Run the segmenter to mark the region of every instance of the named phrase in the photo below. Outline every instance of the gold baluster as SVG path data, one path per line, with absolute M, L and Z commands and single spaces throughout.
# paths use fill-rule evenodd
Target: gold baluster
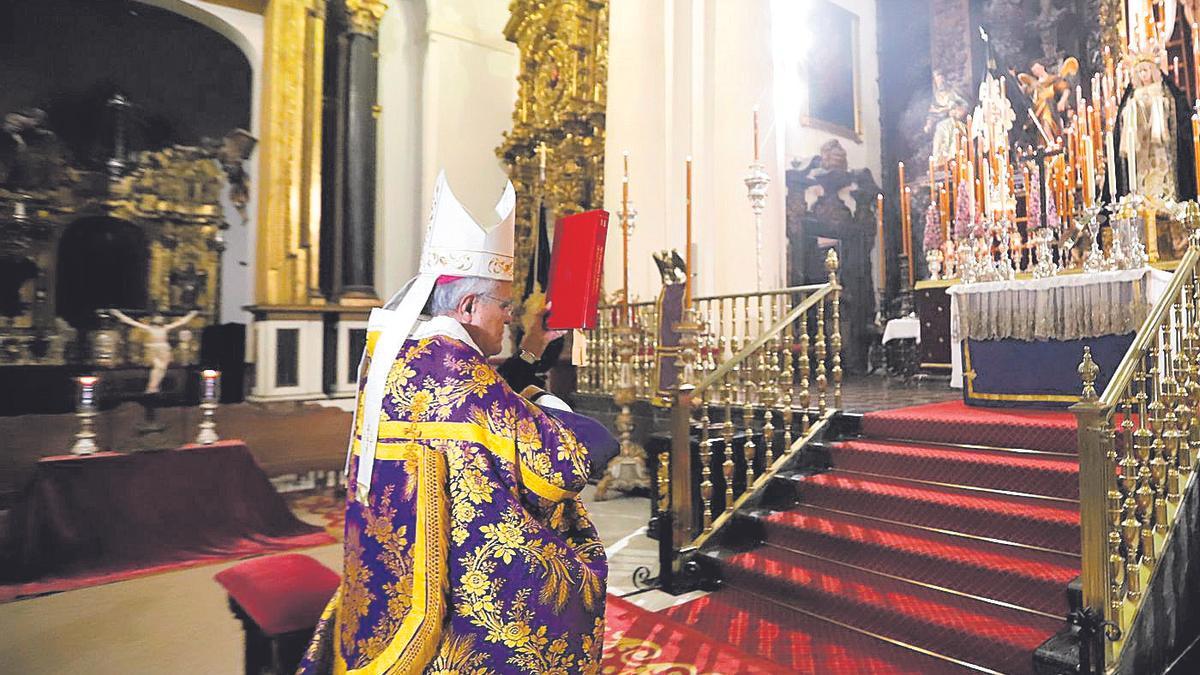
M 1163 402 L 1162 415 L 1162 431 L 1153 443 L 1149 469 L 1153 499 L 1152 524 L 1156 532 L 1165 533 L 1167 526 L 1167 457 L 1171 455 L 1173 447 L 1177 447 L 1177 427 L 1174 407 L 1177 385 L 1174 375 L 1175 369 L 1170 328 L 1164 323 L 1161 331 L 1162 359 L 1163 377 L 1161 383 L 1162 390 L 1160 395 Z M 1172 317 L 1168 313 L 1167 320 Z
M 1200 452 L 1200 420 L 1195 419 L 1200 413 L 1200 302 L 1197 297 L 1200 293 L 1200 283 L 1194 269 L 1189 279 L 1190 283 L 1189 301 L 1192 311 L 1188 326 L 1188 338 L 1191 345 L 1189 363 L 1189 386 L 1186 393 L 1191 414 L 1188 418 L 1188 436 L 1185 443 L 1181 446 L 1178 461 L 1178 465 L 1184 485 L 1192 472 Z
M 1140 385 L 1135 398 L 1138 406 L 1137 429 L 1133 434 L 1133 445 L 1126 447 L 1121 466 L 1119 485 L 1124 496 L 1120 526 L 1121 537 L 1125 548 L 1125 588 L 1127 597 L 1135 601 L 1140 595 L 1140 533 L 1141 525 L 1137 518 L 1136 492 L 1138 485 L 1138 456 L 1148 455 L 1153 433 L 1148 427 L 1147 417 L 1150 381 L 1145 366 L 1150 354 L 1139 356 L 1135 372 L 1134 383 Z
M 779 399 L 776 387 L 778 380 L 773 374 L 778 372 L 778 365 L 775 361 L 777 337 L 772 336 L 764 346 L 762 358 L 764 363 L 759 392 L 759 400 L 763 408 L 763 424 L 762 428 L 764 451 L 764 469 L 772 466 L 777 456 L 774 441 L 773 407 Z
M 757 452 L 757 446 L 754 440 L 754 421 L 755 417 L 754 402 L 752 396 L 755 386 L 752 381 L 746 384 L 745 390 L 752 394 L 747 396 L 742 409 L 742 419 L 745 435 L 745 439 L 743 447 L 743 454 L 745 462 L 745 490 L 749 490 L 755 474 L 754 465 Z M 748 379 L 753 380 L 752 370 Z
M 706 391 L 698 391 L 696 395 L 696 400 L 701 411 L 700 432 L 701 478 L 701 488 L 703 531 L 708 533 L 712 528 L 712 523 L 715 517 L 712 504 L 714 488 L 711 479 L 712 454 L 711 440 L 709 436 L 709 424 L 708 407 L 705 400 Z
M 831 248 L 828 252 L 825 263 L 829 278 L 829 282 L 833 288 L 831 305 L 832 304 L 830 348 L 832 352 L 832 373 L 834 384 L 834 408 L 840 410 L 842 406 L 842 387 L 843 371 L 841 363 L 842 339 L 840 328 L 840 287 L 838 283 L 837 274 L 839 263 L 836 251 Z
M 1151 400 L 1148 410 L 1149 421 L 1152 438 L 1150 446 L 1137 447 L 1137 488 L 1135 492 L 1136 514 L 1141 526 L 1141 551 L 1142 561 L 1151 567 L 1155 559 L 1153 520 L 1154 514 L 1153 510 L 1154 492 L 1150 463 L 1150 459 L 1161 444 L 1161 435 L 1164 429 L 1162 390 L 1161 385 L 1163 373 L 1162 358 L 1162 344 L 1155 340 L 1152 348 L 1149 396 Z
M 817 304 L 817 318 L 816 333 L 814 337 L 814 348 L 817 391 L 818 389 L 818 415 L 823 418 L 827 410 L 827 387 L 826 364 L 827 350 L 825 330 L 825 301 L 823 300 Z
M 717 302 L 717 310 L 718 356 L 717 361 L 718 365 L 729 358 L 727 353 L 729 346 L 728 334 L 726 327 L 725 298 L 719 298 Z
M 669 449 L 665 449 L 658 454 L 658 477 L 657 482 L 659 513 L 666 513 L 670 511 L 670 491 L 669 487 L 670 473 L 670 454 Z M 659 536 L 670 536 L 666 533 L 660 532 Z
M 792 349 L 794 340 L 793 323 L 789 322 L 784 328 L 783 347 L 782 356 L 784 365 L 780 372 L 782 377 L 779 388 L 782 396 L 783 450 L 784 454 L 790 451 L 793 442 L 794 392 L 794 355 Z
M 1186 476 L 1182 468 L 1190 454 L 1190 440 L 1195 422 L 1193 409 L 1190 404 L 1196 385 L 1194 370 L 1197 358 L 1193 318 L 1195 308 L 1193 295 L 1192 280 L 1190 275 L 1183 284 L 1181 313 L 1177 320 L 1177 327 L 1180 343 L 1178 371 L 1182 380 L 1179 384 L 1175 401 L 1175 416 L 1178 427 L 1178 434 L 1168 466 L 1168 499 L 1176 504 L 1180 497 L 1181 478 Z
M 811 393 L 809 387 L 810 362 L 809 353 L 809 339 L 806 315 L 801 315 L 801 329 L 799 351 L 800 373 L 800 403 L 802 407 L 802 424 L 801 433 L 806 434 L 810 427 L 810 417 Z
M 728 374 L 725 379 L 724 387 L 725 399 L 724 421 L 722 429 L 725 459 L 722 466 L 725 480 L 725 509 L 731 508 L 734 500 L 733 484 L 734 464 L 733 458 L 734 448 L 733 398 L 734 392 L 731 378 Z
M 1115 444 L 1110 437 L 1106 447 L 1106 471 L 1117 476 L 1116 485 L 1108 490 L 1106 496 L 1106 509 L 1108 520 L 1109 581 L 1110 585 L 1108 595 L 1109 618 L 1119 616 L 1119 608 L 1123 597 L 1124 575 L 1124 560 L 1121 550 L 1121 536 L 1122 506 L 1124 498 L 1123 481 L 1115 469 L 1120 466 Z M 1124 451 L 1128 454 L 1132 453 L 1133 431 L 1132 421 L 1134 400 L 1132 394 L 1132 384 L 1125 389 L 1121 404 L 1124 408 L 1121 424 Z

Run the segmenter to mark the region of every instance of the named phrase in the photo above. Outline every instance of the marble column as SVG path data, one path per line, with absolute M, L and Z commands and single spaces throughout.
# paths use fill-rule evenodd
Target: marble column
M 336 125 L 340 180 L 335 180 L 337 217 L 335 295 L 343 304 L 374 303 L 378 298 L 374 285 L 376 182 L 376 123 L 380 110 L 377 104 L 378 56 L 377 36 L 379 24 L 387 5 L 377 0 L 345 0 L 346 20 L 338 37 Z

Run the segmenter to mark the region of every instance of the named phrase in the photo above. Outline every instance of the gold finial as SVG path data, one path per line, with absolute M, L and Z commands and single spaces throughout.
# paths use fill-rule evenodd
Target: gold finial
M 373 37 L 377 35 L 380 22 L 387 8 L 387 4 L 380 0 L 344 0 L 351 31 Z
M 1195 201 L 1190 201 L 1185 203 L 1184 208 L 1184 224 L 1189 233 L 1189 245 L 1195 247 L 1200 247 L 1200 204 Z
M 1096 378 L 1099 372 L 1099 368 L 1092 358 L 1091 351 L 1089 346 L 1085 346 L 1082 360 L 1077 370 L 1081 377 L 1083 382 L 1082 398 L 1086 401 L 1093 401 L 1098 399 L 1097 391 L 1094 386 Z
M 839 259 L 836 250 L 831 247 L 828 251 L 825 262 L 825 268 L 831 275 L 835 274 L 839 266 Z

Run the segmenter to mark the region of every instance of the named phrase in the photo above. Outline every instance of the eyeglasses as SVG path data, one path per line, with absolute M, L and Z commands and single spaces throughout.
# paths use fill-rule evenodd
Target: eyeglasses
M 515 301 L 511 299 L 505 300 L 485 293 L 479 295 L 489 299 L 496 303 L 500 310 L 506 312 L 511 312 L 514 306 Z

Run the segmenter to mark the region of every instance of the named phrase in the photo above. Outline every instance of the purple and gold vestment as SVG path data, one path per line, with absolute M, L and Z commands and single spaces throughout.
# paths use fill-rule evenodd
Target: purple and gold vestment
M 371 488 L 365 504 L 347 495 L 343 581 L 323 616 L 299 673 L 537 673 L 591 673 L 596 671 L 603 639 L 607 563 L 601 542 L 577 494 L 586 483 L 589 470 L 588 453 L 569 429 L 514 392 L 480 353 L 460 340 L 443 335 L 405 342 L 388 376 Z M 361 366 L 358 421 L 363 417 L 363 386 L 369 363 Z M 357 439 L 348 475 L 356 475 L 358 456 Z M 367 361 L 376 335 L 368 336 Z

